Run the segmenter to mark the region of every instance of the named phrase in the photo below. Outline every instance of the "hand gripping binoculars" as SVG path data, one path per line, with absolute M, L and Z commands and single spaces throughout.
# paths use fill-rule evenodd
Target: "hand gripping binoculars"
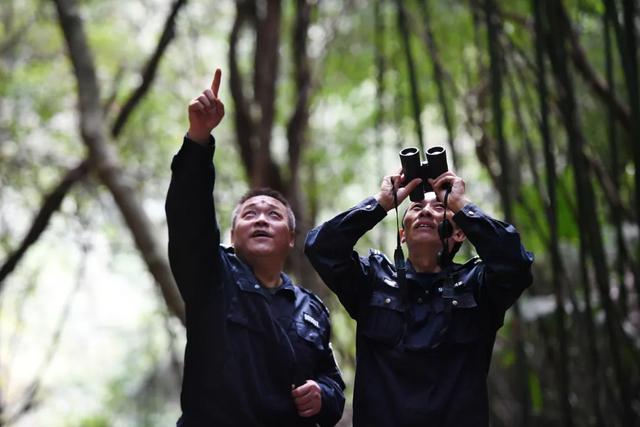
M 416 178 L 421 178 L 423 182 L 410 193 L 410 200 L 414 202 L 423 200 L 425 192 L 433 191 L 432 187 L 427 180 L 436 178 L 448 170 L 445 147 L 435 146 L 425 150 L 426 161 L 421 163 L 419 148 L 411 147 L 405 148 L 400 151 L 399 155 L 405 178 L 405 184 Z

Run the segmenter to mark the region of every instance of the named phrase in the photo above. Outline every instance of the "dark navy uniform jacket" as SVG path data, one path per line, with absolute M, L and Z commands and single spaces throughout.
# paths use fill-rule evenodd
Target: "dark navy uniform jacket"
M 186 305 L 186 326 L 187 334 L 181 402 L 183 414 L 177 425 L 186 427 L 261 426 L 334 426 L 341 417 L 344 405 L 343 383 L 329 344 L 330 328 L 328 313 L 321 301 L 309 292 L 295 285 L 283 274 L 283 284 L 275 296 L 262 287 L 248 266 L 234 254 L 233 250 L 221 247 L 212 194 L 215 176 L 213 164 L 214 140 L 206 147 L 186 139 L 172 163 L 172 177 L 166 203 L 166 209 L 169 232 L 169 257 L 172 270 Z M 322 410 L 316 417 L 299 418 L 291 395 L 292 384 L 301 385 L 307 379 L 315 380 L 322 388 Z
M 356 347 L 356 369 L 353 426 L 436 426 L 440 427 L 487 426 L 489 422 L 486 380 L 497 329 L 502 325 L 505 311 L 532 282 L 530 268 L 534 257 L 522 247 L 519 236 L 514 227 L 489 217 L 470 203 L 454 215 L 454 220 L 475 247 L 480 257 L 462 265 L 455 264 L 450 270 L 451 280 L 445 280 L 446 273 L 419 274 L 408 264 L 406 293 L 401 293 L 394 265 L 376 250 L 361 258 L 353 249 L 358 239 L 386 216 L 386 212 L 373 197 L 368 199 L 311 231 L 307 237 L 305 251 L 312 264 L 326 283 L 337 295 L 348 312 L 357 322 Z

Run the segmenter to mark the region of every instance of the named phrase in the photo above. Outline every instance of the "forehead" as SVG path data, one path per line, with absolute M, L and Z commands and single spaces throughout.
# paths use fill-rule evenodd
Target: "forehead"
M 258 195 L 248 199 L 241 204 L 240 210 L 243 210 L 251 208 L 265 209 L 270 208 L 274 208 L 280 210 L 287 210 L 284 204 L 278 200 L 272 197 L 264 195 Z
M 414 206 L 425 206 L 429 204 L 433 204 L 440 203 L 436 198 L 435 193 L 433 192 L 426 192 L 424 200 L 416 202 L 411 202 L 409 206 L 410 209 Z

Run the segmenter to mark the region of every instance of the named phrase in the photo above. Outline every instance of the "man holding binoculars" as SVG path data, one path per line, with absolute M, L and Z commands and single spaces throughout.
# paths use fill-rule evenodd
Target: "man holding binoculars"
M 335 292 L 348 312 L 357 322 L 356 345 L 356 372 L 353 405 L 353 426 L 489 426 L 489 415 L 486 381 L 497 330 L 502 326 L 505 312 L 532 282 L 531 269 L 533 255 L 525 250 L 514 227 L 490 217 L 469 201 L 465 192 L 465 181 L 446 168 L 446 156 L 440 167 L 428 167 L 416 158 L 417 149 L 406 149 L 401 152 L 404 173 L 384 177 L 379 193 L 312 230 L 307 237 L 305 251 L 312 264 L 328 286 Z M 401 250 L 397 248 L 394 264 L 376 249 L 361 257 L 353 248 L 358 240 L 411 194 L 412 200 L 402 219 L 402 228 L 398 230 L 398 248 L 401 242 L 406 244 L 409 253 L 406 268 Z M 452 263 L 453 255 L 466 238 L 473 244 L 479 256 L 463 264 Z M 435 150 L 436 164 L 446 153 Z M 413 156 L 409 163 L 406 156 Z

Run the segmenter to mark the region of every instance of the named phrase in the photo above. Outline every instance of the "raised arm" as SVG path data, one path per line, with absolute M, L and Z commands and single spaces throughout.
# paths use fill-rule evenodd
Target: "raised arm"
M 220 122 L 224 115 L 224 106 L 218 97 L 221 72 L 217 69 L 211 87 L 190 102 L 188 109 L 190 126 L 181 148 L 174 158 L 171 166 L 172 176 L 165 207 L 169 232 L 169 254 L 170 264 L 183 298 L 188 305 L 197 300 L 197 292 L 211 289 L 219 280 L 214 279 L 220 275 L 220 263 L 218 248 L 220 241 L 219 229 L 216 221 L 213 194 L 215 172 L 212 160 L 215 146 L 214 138 L 209 134 Z
M 499 315 L 498 321 L 501 321 L 502 315 L 532 282 L 531 266 L 534 259 L 533 254 L 527 251 L 522 244 L 519 234 L 513 225 L 495 219 L 490 217 L 468 199 L 465 194 L 465 184 L 463 180 L 451 172 L 447 172 L 431 182 L 438 195 L 442 200 L 447 183 L 451 189 L 449 199 L 449 207 L 455 214 L 452 219 L 463 231 L 466 237 L 475 248 L 482 261 L 481 294 L 486 296 Z
M 337 294 L 341 302 L 353 318 L 357 318 L 357 305 L 359 300 L 358 296 L 362 286 L 367 281 L 368 267 L 368 258 L 360 257 L 353 249 L 359 238 L 372 228 L 386 216 L 387 211 L 395 207 L 392 192 L 393 185 L 396 189 L 399 205 L 421 181 L 417 179 L 413 180 L 405 187 L 400 187 L 403 177 L 399 174 L 387 176 L 383 178 L 380 191 L 376 196 L 367 198 L 359 204 L 310 231 L 305 241 L 305 253 L 316 270 L 327 286 Z

